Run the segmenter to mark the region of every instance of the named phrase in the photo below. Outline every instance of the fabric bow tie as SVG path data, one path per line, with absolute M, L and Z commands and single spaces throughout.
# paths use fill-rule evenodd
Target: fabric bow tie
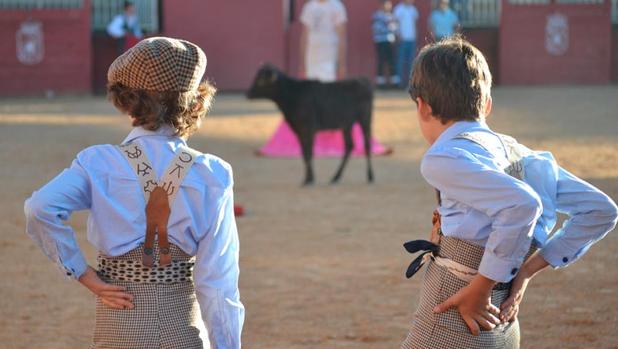
M 415 240 L 404 243 L 404 247 L 409 253 L 414 254 L 420 251 L 424 251 L 420 255 L 413 260 L 407 269 L 406 274 L 406 278 L 411 278 L 425 263 L 432 255 L 436 255 L 439 251 L 439 245 L 426 240 Z

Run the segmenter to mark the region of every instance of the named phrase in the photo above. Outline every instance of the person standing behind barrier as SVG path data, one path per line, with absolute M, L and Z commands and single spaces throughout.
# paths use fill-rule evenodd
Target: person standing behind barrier
M 122 54 L 128 49 L 134 46 L 143 36 L 140 26 L 138 17 L 135 13 L 135 5 L 129 1 L 124 2 L 124 12 L 115 16 L 107 27 L 107 33 L 116 40 L 117 47 L 116 45 L 118 55 Z
M 453 36 L 459 29 L 460 25 L 458 16 L 449 6 L 449 0 L 440 0 L 438 7 L 432 11 L 429 21 L 429 29 L 432 37 L 437 41 Z
M 397 21 L 392 11 L 392 2 L 389 0 L 379 0 L 380 4 L 380 8 L 372 15 L 372 24 L 373 36 L 377 57 L 377 73 L 376 82 L 379 88 L 387 87 L 387 79 L 385 73 L 386 68 L 390 76 L 390 83 L 393 85 L 400 85 L 399 77 L 396 73 L 395 68 L 395 60 L 394 53 L 397 29 Z
M 300 19 L 303 26 L 300 42 L 300 78 L 315 79 L 325 82 L 334 81 L 346 77 L 346 45 L 346 30 L 347 16 L 345 8 L 340 0 L 309 0 L 303 7 Z
M 397 68 L 397 73 L 402 86 L 406 88 L 416 51 L 417 32 L 416 23 L 419 17 L 418 10 L 414 4 L 414 0 L 404 0 L 395 6 L 394 13 L 399 25 L 399 38 Z

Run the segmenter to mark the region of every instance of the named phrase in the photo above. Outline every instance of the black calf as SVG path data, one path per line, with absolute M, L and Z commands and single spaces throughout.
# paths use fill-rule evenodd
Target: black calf
M 367 165 L 367 176 L 368 182 L 373 182 L 373 173 L 371 161 L 371 128 L 373 93 L 369 80 L 365 78 L 360 78 L 328 83 L 310 80 L 298 80 L 287 76 L 272 65 L 264 65 L 258 71 L 252 86 L 246 96 L 251 99 L 264 98 L 274 101 L 283 114 L 286 121 L 296 135 L 301 146 L 306 170 L 304 185 L 313 184 L 314 178 L 312 164 L 313 146 L 315 134 L 318 130 L 342 129 L 345 143 L 345 152 L 341 163 L 330 183 L 335 183 L 339 181 L 354 146 L 352 136 L 352 127 L 355 122 L 359 122 L 363 133 Z

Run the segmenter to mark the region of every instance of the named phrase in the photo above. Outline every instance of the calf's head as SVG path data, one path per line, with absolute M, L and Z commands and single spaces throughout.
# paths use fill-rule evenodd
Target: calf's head
M 261 66 L 257 72 L 251 87 L 247 92 L 247 97 L 250 99 L 264 98 L 271 99 L 277 96 L 278 90 L 278 85 L 277 83 L 282 74 L 277 68 L 269 64 Z

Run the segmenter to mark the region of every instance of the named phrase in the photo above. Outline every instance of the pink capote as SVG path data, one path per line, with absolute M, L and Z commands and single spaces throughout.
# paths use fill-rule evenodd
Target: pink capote
M 257 151 L 257 155 L 271 157 L 302 157 L 301 148 L 295 135 L 287 123 L 283 120 L 271 138 L 262 148 Z M 313 157 L 341 157 L 344 152 L 344 142 L 341 130 L 328 130 L 319 132 L 315 135 Z M 364 156 L 364 143 L 362 131 L 360 125 L 357 123 L 353 126 L 352 135 L 354 143 L 353 156 Z M 387 155 L 391 153 L 392 149 L 382 145 L 372 138 L 372 154 L 377 155 Z

